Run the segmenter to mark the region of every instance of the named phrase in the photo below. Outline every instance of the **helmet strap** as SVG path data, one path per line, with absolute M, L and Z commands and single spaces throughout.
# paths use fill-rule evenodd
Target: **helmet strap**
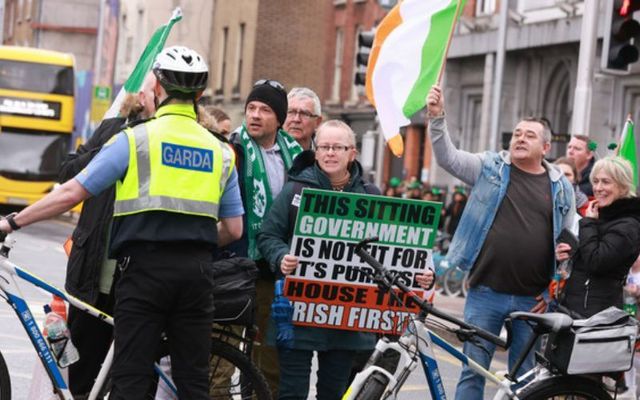
M 168 104 L 174 98 L 172 95 L 168 94 L 168 96 L 161 102 L 156 106 L 156 110 L 160 109 L 159 108 L 164 106 Z M 158 101 L 156 97 L 156 102 Z

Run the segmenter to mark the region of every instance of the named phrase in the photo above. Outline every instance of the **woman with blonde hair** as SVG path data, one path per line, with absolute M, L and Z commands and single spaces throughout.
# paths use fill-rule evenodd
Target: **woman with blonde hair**
M 606 157 L 596 162 L 590 175 L 595 199 L 590 202 L 585 215 L 580 221 L 578 245 L 574 252 L 567 243 L 560 243 L 556 248 L 556 257 L 560 262 L 572 258 L 573 269 L 566 285 L 561 303 L 570 310 L 587 318 L 611 306 L 622 308 L 623 302 L 622 290 L 628 270 L 640 254 L 640 200 L 636 196 L 631 163 L 620 157 Z

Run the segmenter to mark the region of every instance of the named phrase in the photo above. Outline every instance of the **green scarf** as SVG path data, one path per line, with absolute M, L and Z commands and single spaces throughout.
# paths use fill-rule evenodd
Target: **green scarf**
M 273 201 L 267 174 L 259 145 L 249 136 L 245 123 L 242 125 L 239 136 L 241 144 L 245 151 L 244 173 L 244 188 L 245 210 L 247 217 L 248 257 L 254 260 L 263 258 L 256 246 L 256 236 L 260 229 L 264 218 Z M 287 133 L 280 128 L 276 135 L 276 141 L 285 166 L 285 174 L 291 167 L 293 160 L 302 150 L 298 143 Z

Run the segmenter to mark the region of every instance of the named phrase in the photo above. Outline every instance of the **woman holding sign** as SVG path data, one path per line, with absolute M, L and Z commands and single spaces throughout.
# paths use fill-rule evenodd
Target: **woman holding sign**
M 290 254 L 290 241 L 293 236 L 294 226 L 300 203 L 300 194 L 303 188 L 310 188 L 368 194 L 380 194 L 379 189 L 363 181 L 361 165 L 356 161 L 355 136 L 349 125 L 337 120 L 324 122 L 317 130 L 315 152 L 305 151 L 297 157 L 289 173 L 289 179 L 279 196 L 275 200 L 263 223 L 261 231 L 258 235 L 258 247 L 278 275 L 287 276 L 300 267 L 297 256 Z M 313 351 L 318 351 L 317 398 L 321 400 L 339 400 L 346 389 L 352 363 L 357 351 L 373 350 L 375 343 L 375 335 L 371 333 L 314 327 L 294 326 L 294 343 L 287 348 L 278 347 L 280 370 L 279 399 L 295 399 L 306 400 L 308 396 Z M 416 280 L 428 287 L 433 279 L 432 274 Z

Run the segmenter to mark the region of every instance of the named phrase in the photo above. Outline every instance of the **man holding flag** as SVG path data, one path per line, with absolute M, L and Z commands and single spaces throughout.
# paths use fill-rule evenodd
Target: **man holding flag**
M 551 132 L 541 119 L 525 118 L 515 126 L 508 151 L 471 153 L 455 148 L 449 136 L 444 115 L 444 99 L 441 88 L 434 86 L 428 94 L 428 123 L 435 156 L 439 165 L 466 184 L 473 187 L 447 255 L 449 263 L 464 270 L 471 270 L 464 314 L 465 321 L 498 335 L 505 320 L 514 311 L 544 312 L 546 308 L 545 293 L 555 269 L 554 248 L 561 231 L 572 226 L 575 209 L 575 200 L 572 187 L 559 168 L 547 162 L 544 157 L 550 147 Z M 485 379 L 465 365 L 456 392 L 456 400 L 479 399 L 483 397 Z M 512 343 L 509 353 L 509 369 L 514 365 L 532 333 L 530 327 L 523 321 L 513 321 Z M 481 345 L 465 341 L 463 353 L 485 368 L 489 367 L 496 345 L 479 338 Z M 515 376 L 534 368 L 534 355 L 530 353 Z

